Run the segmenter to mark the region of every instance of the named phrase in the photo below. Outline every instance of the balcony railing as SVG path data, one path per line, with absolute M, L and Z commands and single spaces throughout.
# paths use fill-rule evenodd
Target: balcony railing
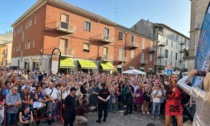
M 164 62 L 156 61 L 155 64 L 157 66 L 165 66 Z
M 185 43 L 186 42 L 182 41 L 181 40 L 180 45 L 185 45 Z
M 180 54 L 181 53 L 184 53 L 185 49 L 179 49 Z
M 75 50 L 74 49 L 64 48 L 59 48 L 61 52 L 61 56 L 63 56 L 74 57 L 75 53 Z M 58 47 L 56 47 L 50 47 L 52 48 L 45 49 L 43 50 L 43 54 L 46 54 L 51 55 L 53 50 L 54 49 Z
M 76 30 L 76 26 L 70 26 L 70 24 L 65 22 L 59 22 L 58 21 L 56 30 L 67 33 L 71 34 L 75 32 Z
M 114 37 L 105 35 L 100 35 L 96 36 L 90 37 L 90 40 L 94 41 L 98 41 L 108 43 L 113 43 L 114 41 Z
M 158 46 L 165 46 L 166 44 L 166 42 L 164 41 L 159 41 L 158 44 Z
M 142 59 L 141 58 L 140 63 L 141 65 L 145 65 L 148 64 L 148 60 Z
M 178 60 L 180 61 L 178 62 L 184 62 L 186 60 L 182 58 Z
M 127 57 L 119 57 L 118 60 L 118 62 L 127 62 Z
M 75 54 L 75 50 L 74 49 L 64 48 L 59 48 L 61 51 L 61 56 L 68 56 L 73 57 Z
M 102 55 L 101 57 L 101 61 L 112 61 L 113 59 L 111 56 L 107 55 Z
M 165 58 L 165 53 L 158 53 L 158 58 Z
M 139 47 L 139 43 L 135 42 L 130 42 L 128 46 L 128 48 L 133 49 L 135 49 Z
M 152 47 L 149 48 L 149 53 L 154 53 L 156 50 L 156 48 Z

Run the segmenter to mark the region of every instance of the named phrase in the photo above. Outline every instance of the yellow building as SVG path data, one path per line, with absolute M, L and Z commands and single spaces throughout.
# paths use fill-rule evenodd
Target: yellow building
M 11 32 L 8 33 L 0 35 L 0 67 L 3 67 L 11 64 L 11 59 L 12 45 L 13 33 Z

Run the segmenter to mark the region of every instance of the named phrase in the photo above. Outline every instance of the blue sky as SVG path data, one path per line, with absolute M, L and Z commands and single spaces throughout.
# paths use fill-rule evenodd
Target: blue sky
M 109 19 L 115 22 L 115 11 L 117 11 L 116 16 L 116 23 L 130 28 L 141 19 L 148 20 L 155 23 L 163 23 L 184 34 L 189 37 L 190 25 L 190 0 L 63 0 L 69 3 L 87 10 L 100 15 Z M 12 30 L 11 25 L 14 21 L 18 19 L 22 14 L 34 4 L 38 0 L 1 0 L 0 9 L 0 35 L 7 31 Z

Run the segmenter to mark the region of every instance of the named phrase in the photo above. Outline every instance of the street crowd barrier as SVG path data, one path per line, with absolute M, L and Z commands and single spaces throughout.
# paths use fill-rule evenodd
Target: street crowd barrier
M 49 110 L 48 112 L 47 106 L 47 102 L 45 107 L 36 108 L 35 107 L 33 112 L 34 117 L 34 121 L 36 122 L 38 121 L 42 121 L 53 118 L 55 117 L 59 119 L 59 120 L 62 124 L 64 123 L 63 116 L 63 105 L 62 100 L 55 106 L 58 107 L 54 109 L 59 109 L 57 114 L 49 117 L 48 115 L 47 117 Z M 124 105 L 126 105 L 126 95 L 125 93 L 121 93 L 117 95 L 116 93 L 111 93 L 110 96 L 110 100 L 108 102 L 108 107 L 110 112 L 115 111 L 123 108 Z M 97 95 L 94 95 L 89 93 L 87 94 L 86 94 L 85 98 L 87 98 L 89 104 L 87 105 L 90 106 L 95 106 L 97 110 L 97 108 L 98 100 Z M 4 126 L 6 126 L 6 114 L 7 106 L 4 106 Z M 17 118 L 19 117 L 19 112 L 21 111 L 18 111 Z M 23 106 L 24 105 L 20 105 L 19 108 L 22 108 Z M 80 100 L 82 99 L 77 99 Z M 19 120 L 18 118 L 17 120 Z
M 58 102 L 60 103 L 56 103 L 56 106 L 59 106 L 58 114 L 50 116 L 48 116 L 48 112 L 49 112 L 47 108 L 47 104 L 45 107 L 39 108 L 34 108 L 34 114 L 33 112 L 34 120 L 32 120 L 36 122 L 39 121 L 43 121 L 49 119 L 51 119 L 55 117 L 59 119 L 59 120 L 62 124 L 64 123 L 62 115 L 63 114 L 62 101 Z M 6 124 L 7 117 L 6 112 L 8 108 L 8 106 L 4 106 L 4 126 L 8 126 Z M 23 110 L 22 109 L 23 105 L 18 106 L 19 108 L 17 116 L 17 121 L 19 121 L 19 112 Z M 46 110 L 42 112 L 40 113 L 39 111 L 41 110 Z M 12 126 L 17 126 L 15 125 L 9 125 Z M 40 114 L 40 115 L 38 114 L 39 112 Z

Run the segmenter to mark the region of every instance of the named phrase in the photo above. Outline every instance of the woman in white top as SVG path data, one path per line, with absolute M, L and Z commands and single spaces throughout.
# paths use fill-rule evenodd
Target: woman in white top
M 179 80 L 178 83 L 179 87 L 184 90 L 184 91 L 195 99 L 196 105 L 196 111 L 194 116 L 193 125 L 191 126 L 210 126 L 210 119 L 209 115 L 210 111 L 210 73 L 208 72 L 204 79 L 204 90 L 199 89 L 201 88 L 195 87 L 191 87 L 185 84 L 185 83 L 187 79 L 192 77 L 196 75 L 197 71 L 195 70 L 191 70 L 193 71 L 189 72 L 188 76 L 186 76 Z

